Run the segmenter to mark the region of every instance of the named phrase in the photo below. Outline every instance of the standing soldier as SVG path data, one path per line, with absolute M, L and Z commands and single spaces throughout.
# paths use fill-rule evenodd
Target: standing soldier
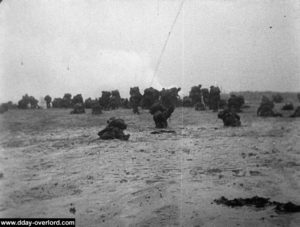
M 219 108 L 220 98 L 220 92 L 221 92 L 219 88 L 220 87 L 211 86 L 210 88 L 209 99 L 210 103 L 209 106 L 210 104 L 210 109 L 211 109 L 215 112 L 217 112 Z
M 139 114 L 139 110 L 138 107 L 141 101 L 142 97 L 142 96 L 139 90 L 139 87 L 132 87 L 134 88 L 130 88 L 130 103 L 133 109 L 133 113 L 135 114 Z

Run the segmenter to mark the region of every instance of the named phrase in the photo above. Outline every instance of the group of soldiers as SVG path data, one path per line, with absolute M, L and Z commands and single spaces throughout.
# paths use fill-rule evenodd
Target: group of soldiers
M 114 118 L 110 118 L 107 122 L 107 126 L 102 130 L 98 133 L 98 135 L 101 139 L 106 140 L 113 139 L 128 140 L 130 136 L 129 134 L 125 135 L 123 131 L 127 128 L 127 124 L 126 124 L 123 119 L 112 117 Z M 168 126 L 168 120 L 173 112 L 175 108 L 172 105 L 168 108 L 159 103 L 155 103 L 150 109 L 150 114 L 154 115 L 153 116 L 153 119 L 155 123 L 156 128 L 167 128 Z
M 163 89 L 159 91 L 151 87 L 144 90 L 144 95 L 141 94 L 138 87 L 130 88 L 130 99 L 129 101 L 134 113 L 139 115 L 139 106 L 145 109 L 149 109 L 149 113 L 153 116 L 153 120 L 156 128 L 168 128 L 168 121 L 178 104 L 180 88 L 175 87 L 168 89 Z M 205 109 L 207 105 L 215 112 L 220 108 L 220 89 L 217 87 L 211 86 L 210 91 L 205 88 L 201 88 L 201 85 L 191 87 L 189 97 L 194 104 L 196 110 L 201 110 Z M 229 98 L 225 106 L 222 111 L 218 112 L 218 118 L 223 120 L 224 126 L 236 127 L 241 126 L 241 119 L 238 113 L 241 112 L 244 107 L 245 102 L 244 97 L 232 94 Z M 106 128 L 100 131 L 98 134 L 101 139 L 115 139 L 128 140 L 130 136 L 123 133 L 127 126 L 123 119 L 110 118 L 107 122 Z M 102 96 L 99 101 L 101 101 L 102 105 L 98 101 L 90 100 L 89 104 L 92 108 L 92 114 L 101 114 L 105 100 L 115 100 L 115 102 L 109 102 L 111 104 L 119 105 L 120 96 L 119 92 L 117 90 L 110 92 L 102 92 Z M 257 116 L 264 117 L 282 117 L 283 115 L 274 110 L 274 101 L 263 95 L 260 105 L 257 110 Z M 81 95 L 75 95 L 72 100 L 74 107 L 70 114 L 76 114 L 85 113 L 85 106 Z M 287 103 L 282 108 L 282 110 L 293 110 L 294 108 L 293 103 Z M 290 117 L 300 117 L 300 106 L 298 106 Z M 0 113 L 6 112 L 9 108 L 3 104 L 0 109 Z
M 178 92 L 182 89 L 174 87 L 169 89 L 163 89 L 159 91 L 151 87 L 144 90 L 143 96 L 140 92 L 139 87 L 134 87 L 130 88 L 130 98 L 129 102 L 133 110 L 133 113 L 138 114 L 139 112 L 138 108 L 139 106 L 144 109 L 150 109 L 152 105 L 160 101 L 164 106 L 168 108 L 171 104 L 175 106 L 182 105 L 182 106 L 195 107 L 196 110 L 205 110 L 207 107 L 215 112 L 217 112 L 221 103 L 220 88 L 216 86 L 211 86 L 210 89 L 202 88 L 201 83 L 200 85 L 191 87 L 191 89 L 188 96 L 183 97 L 183 99 L 179 99 Z
M 123 131 L 127 128 L 127 124 L 126 124 L 123 119 L 112 117 L 114 118 L 110 118 L 107 122 L 107 126 L 102 130 L 98 133 L 98 135 L 101 139 L 106 140 L 113 139 L 128 140 L 130 136 L 129 134 L 125 135 Z M 157 128 L 167 128 L 168 126 L 168 120 L 173 112 L 175 108 L 171 105 L 168 109 L 160 103 L 155 103 L 150 109 L 150 114 L 152 114 L 156 129 Z
M 153 116 L 154 123 L 156 128 L 168 128 L 168 120 L 171 116 L 175 109 L 175 105 L 180 88 L 173 88 L 171 89 L 163 89 L 160 99 L 151 105 L 149 109 L 149 113 Z M 231 95 L 228 101 L 226 107 L 222 111 L 218 112 L 218 118 L 223 120 L 224 126 L 228 126 L 235 127 L 241 126 L 241 117 L 237 114 L 243 110 L 241 110 L 245 102 L 243 96 Z M 123 131 L 128 127 L 123 120 L 119 119 L 111 118 L 108 122 L 107 127 L 98 134 L 101 139 L 113 139 L 115 138 L 123 140 L 128 140 L 129 135 L 125 135 Z M 282 114 L 278 113 L 273 110 L 274 106 L 273 102 L 265 96 L 263 95 L 261 103 L 257 110 L 257 115 L 263 117 L 282 117 Z M 133 113 L 139 113 L 138 107 L 141 100 L 141 95 L 139 92 L 138 86 L 130 89 L 130 102 L 136 104 L 133 107 Z M 300 117 L 300 106 L 295 111 L 290 117 Z M 146 105 L 149 105 L 151 98 L 149 98 Z
M 179 96 L 178 93 L 181 89 L 175 87 L 170 89 L 163 89 L 160 93 L 155 92 L 155 90 L 151 88 L 145 91 L 146 96 L 144 95 L 142 106 L 149 109 L 149 113 L 153 116 L 154 123 L 156 128 L 168 128 L 168 120 L 171 116 L 175 109 L 176 104 Z M 128 140 L 129 135 L 125 135 L 123 131 L 128 127 L 122 119 L 111 118 L 108 122 L 107 127 L 98 133 L 98 134 L 101 139 L 112 139 L 114 138 L 124 140 Z M 222 119 L 225 126 L 241 126 L 240 118 L 234 111 L 234 103 L 230 108 L 219 113 L 218 117 Z M 130 88 L 130 100 L 134 113 L 139 114 L 138 106 L 141 104 L 142 98 L 138 87 Z M 218 106 L 213 106 L 214 111 L 218 109 Z M 216 96 L 211 98 L 219 99 L 217 93 Z M 216 101 L 216 105 L 218 104 Z
M 76 102 L 72 102 L 73 111 L 70 112 L 73 114 L 78 114 L 85 113 L 84 108 L 92 108 L 92 113 L 101 113 L 101 111 L 97 110 L 94 111 L 94 109 L 108 110 L 115 109 L 121 106 L 127 108 L 132 108 L 134 114 L 139 114 L 139 107 L 146 109 L 150 109 L 155 103 L 159 102 L 167 108 L 171 105 L 176 106 L 185 105 L 188 100 L 191 103 L 187 106 L 194 106 L 196 110 L 205 110 L 207 107 L 215 112 L 217 112 L 220 105 L 221 104 L 220 91 L 219 87 L 211 86 L 210 90 L 206 88 L 202 88 L 202 84 L 191 88 L 189 95 L 180 100 L 178 93 L 181 89 L 175 87 L 168 89 L 164 89 L 164 88 L 160 91 L 152 87 L 144 89 L 144 94 L 142 95 L 138 87 L 134 87 L 130 88 L 130 100 L 121 98 L 120 94 L 118 90 L 110 91 L 102 91 L 102 95 L 99 99 L 93 100 L 90 98 L 83 102 L 82 95 Z
M 149 109 L 149 113 L 153 116 L 156 128 L 168 128 L 168 120 L 174 111 L 178 97 L 178 93 L 180 90 L 180 88 L 163 89 L 161 92 L 156 92 L 157 90 L 150 88 L 145 90 L 144 97 L 143 99 L 138 87 L 130 88 L 130 101 L 133 109 L 133 113 L 139 114 L 139 110 L 138 107 L 143 100 L 142 106 L 145 108 Z M 122 119 L 111 118 L 108 122 L 107 127 L 98 133 L 100 138 L 105 140 L 114 138 L 122 140 L 128 140 L 130 135 L 125 135 L 123 131 L 128 127 Z
M 113 139 L 128 140 L 131 135 L 124 135 L 124 131 L 127 127 L 123 119 L 115 118 L 110 118 L 107 123 L 108 125 L 102 130 L 98 134 L 99 138 L 104 140 Z M 155 127 L 160 129 L 168 127 L 168 120 L 171 116 L 174 111 L 175 107 L 171 104 L 167 109 L 163 104 L 159 103 L 155 103 L 150 109 L 149 111 L 153 118 L 155 125 Z M 239 115 L 227 109 L 220 112 L 217 116 L 223 120 L 225 126 L 240 126 L 241 124 Z
M 274 107 L 274 102 L 269 99 L 268 97 L 264 96 L 263 96 L 259 107 L 257 110 L 257 116 L 266 117 L 283 117 L 283 115 L 281 113 L 277 112 L 273 109 Z M 285 110 L 293 110 L 294 108 L 293 104 L 291 103 L 287 103 L 280 109 Z M 298 106 L 290 117 L 300 117 L 300 106 Z

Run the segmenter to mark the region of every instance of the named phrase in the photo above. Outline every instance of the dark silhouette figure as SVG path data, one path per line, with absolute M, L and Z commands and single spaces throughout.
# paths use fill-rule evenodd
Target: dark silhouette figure
M 258 109 L 257 110 L 257 116 L 266 117 L 282 117 L 282 114 L 274 112 L 273 110 L 274 106 L 274 104 L 270 99 L 263 95 L 261 103 Z
M 134 88 L 130 88 L 130 103 L 133 109 L 133 113 L 135 114 L 139 114 L 139 111 L 138 106 L 139 106 L 142 99 L 142 96 L 139 90 L 139 87 L 132 87 Z
M 38 107 L 38 100 L 33 97 L 34 96 L 29 96 L 26 94 L 21 98 L 23 99 L 19 100 L 18 104 L 18 108 L 21 109 L 26 109 L 30 108 L 33 109 L 37 109 Z
M 209 90 L 206 88 L 202 88 L 201 91 L 202 96 L 203 100 L 203 104 L 204 103 L 206 107 L 209 106 Z
M 90 109 L 92 109 L 94 106 L 99 105 L 100 105 L 99 102 L 99 100 L 97 99 L 93 99 L 89 97 L 90 98 L 87 98 L 84 102 L 85 108 Z
M 110 108 L 111 92 L 109 91 L 102 91 L 102 95 L 99 99 L 99 102 L 103 110 L 109 110 Z
M 230 98 L 228 100 L 228 108 L 233 111 L 236 112 L 242 112 L 242 110 L 241 109 L 245 102 L 244 97 L 240 95 L 241 96 L 234 95 L 236 94 L 231 94 Z
M 76 104 L 84 104 L 83 98 L 81 94 L 79 94 L 75 95 L 72 99 L 71 103 L 74 107 Z
M 153 115 L 153 119 L 155 123 L 156 128 L 167 128 L 168 126 L 168 125 L 167 121 L 169 117 L 170 117 L 174 110 L 175 109 L 174 106 L 170 106 L 168 109 L 163 106 L 163 105 L 159 103 L 155 103 L 150 109 L 150 113 Z
M 220 91 L 219 87 L 212 86 L 210 87 L 209 98 L 209 108 L 213 110 L 215 112 L 217 112 L 219 108 L 220 98 L 221 100 L 220 95 L 221 91 Z
M 118 90 L 115 90 L 111 91 L 110 105 L 109 105 L 111 109 L 118 109 L 121 104 L 121 98 L 120 94 Z
M 201 89 L 202 85 L 200 84 L 197 86 L 195 86 L 191 87 L 191 89 L 189 93 L 189 97 L 192 101 L 192 105 L 194 106 L 199 103 L 202 103 L 202 91 Z
M 168 108 L 172 106 L 176 106 L 178 102 L 179 97 L 178 92 L 182 89 L 180 88 L 173 87 L 169 89 L 165 89 L 163 88 L 160 92 L 160 100 L 163 106 L 166 106 L 164 107 Z
M 54 100 L 52 102 L 52 107 L 55 108 L 63 108 L 63 99 L 61 98 L 54 98 Z
M 72 106 L 72 95 L 70 93 L 66 93 L 66 95 L 65 93 L 62 99 L 62 107 L 67 108 L 71 108 Z
M 142 108 L 145 109 L 150 109 L 152 105 L 159 101 L 160 93 L 159 91 L 151 87 L 146 89 L 145 88 L 141 103 Z
M 240 116 L 233 111 L 227 109 L 218 113 L 218 118 L 223 120 L 224 126 L 228 126 L 235 127 L 241 126 Z
M 52 99 L 49 95 L 46 95 L 44 98 L 44 99 L 46 102 L 47 108 L 48 108 L 52 107 L 50 106 Z
M 123 119 L 117 119 L 113 117 L 107 121 L 108 124 L 105 129 L 101 130 L 98 134 L 99 137 L 104 140 L 117 139 L 124 140 L 128 140 L 130 136 L 129 134 L 127 135 L 125 135 L 123 131 L 127 128 L 127 123 L 126 125 Z

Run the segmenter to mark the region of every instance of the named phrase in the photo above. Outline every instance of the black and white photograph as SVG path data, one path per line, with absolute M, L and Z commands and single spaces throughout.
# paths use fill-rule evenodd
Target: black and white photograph
M 0 0 L 0 226 L 150 227 L 274 227 L 300 227 L 300 0 Z

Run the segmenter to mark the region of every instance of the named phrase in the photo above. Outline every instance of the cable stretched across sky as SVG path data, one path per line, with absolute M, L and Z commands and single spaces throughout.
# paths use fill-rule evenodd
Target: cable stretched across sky
M 179 16 L 184 4 L 185 0 L 182 0 L 177 13 L 173 22 L 169 31 L 166 39 L 163 46 L 162 50 L 160 54 L 154 71 L 153 76 L 151 80 L 151 86 L 152 86 L 154 79 L 156 76 L 162 59 L 163 53 L 164 53 L 168 42 L 174 27 L 175 27 L 176 22 Z

